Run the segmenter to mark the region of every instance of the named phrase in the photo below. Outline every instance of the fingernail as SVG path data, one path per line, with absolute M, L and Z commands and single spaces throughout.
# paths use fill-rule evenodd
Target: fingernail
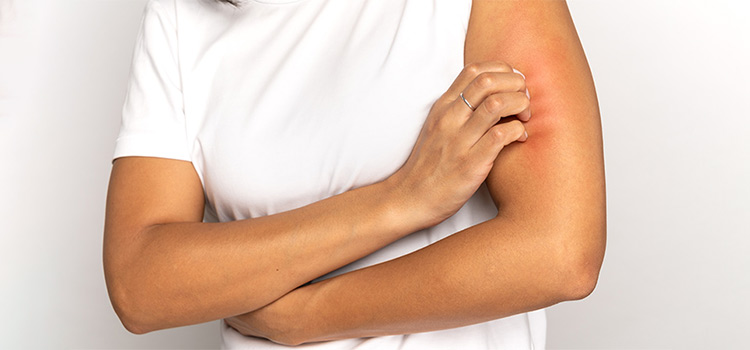
M 520 71 L 515 68 L 513 68 L 513 71 L 518 74 L 522 76 L 525 81 L 526 77 L 521 71 Z M 525 93 L 528 99 L 529 98 L 530 100 L 530 95 L 528 89 L 525 89 Z
M 523 142 L 527 141 L 528 137 L 528 133 L 525 131 L 524 131 L 523 135 L 516 140 L 519 142 Z

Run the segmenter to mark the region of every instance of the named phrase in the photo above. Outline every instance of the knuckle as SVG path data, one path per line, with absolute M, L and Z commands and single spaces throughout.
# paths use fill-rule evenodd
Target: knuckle
M 507 131 L 500 125 L 495 127 L 491 128 L 492 136 L 496 139 L 494 140 L 500 141 L 504 140 L 507 135 Z
M 449 118 L 448 118 L 444 115 L 443 115 L 438 118 L 430 125 L 429 130 L 431 133 L 441 132 L 450 128 L 449 124 Z
M 496 63 L 498 67 L 498 69 L 504 72 L 511 72 L 513 69 L 509 64 L 504 61 L 496 61 Z
M 496 84 L 496 79 L 494 75 L 490 73 L 486 72 L 483 72 L 478 74 L 474 81 L 477 86 L 483 89 L 486 89 L 491 87 Z
M 476 62 L 472 62 L 464 67 L 464 72 L 465 72 L 473 76 L 475 76 L 481 73 L 481 68 L 480 64 Z
M 500 95 L 496 94 L 495 95 L 491 95 L 486 98 L 483 104 L 488 112 L 490 113 L 494 113 L 498 111 L 504 107 L 505 103 L 504 99 L 500 96 Z
M 455 97 L 451 95 L 449 96 L 446 91 L 439 99 L 434 102 L 430 109 L 430 114 L 438 114 L 445 110 L 452 102 Z

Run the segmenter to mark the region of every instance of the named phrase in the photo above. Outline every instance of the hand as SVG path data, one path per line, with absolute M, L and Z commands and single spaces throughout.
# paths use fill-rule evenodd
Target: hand
M 306 332 L 310 329 L 302 322 L 307 320 L 304 313 L 304 309 L 309 303 L 309 286 L 296 289 L 272 303 L 252 312 L 224 319 L 225 323 L 243 335 L 248 336 L 262 338 L 284 345 L 300 345 L 306 338 Z
M 412 202 L 403 207 L 427 212 L 426 227 L 433 226 L 454 214 L 471 196 L 486 178 L 499 152 L 510 142 L 526 140 L 525 129 L 521 121 L 529 120 L 529 100 L 525 93 L 525 79 L 502 61 L 468 65 L 448 90 L 433 106 L 410 156 L 402 167 L 386 181 L 405 199 Z M 305 327 L 305 322 L 317 322 L 308 319 L 315 312 L 305 312 L 310 306 L 311 294 L 326 281 L 294 290 L 272 303 L 256 311 L 225 319 L 226 323 L 243 335 L 264 338 L 285 345 L 297 345 L 310 339 L 316 339 L 316 335 L 310 333 L 312 328 L 320 328 L 320 324 L 310 327 Z M 498 124 L 501 118 L 516 115 L 518 120 Z M 459 96 L 462 91 L 469 104 L 477 108 L 473 111 Z
M 530 119 L 529 100 L 525 93 L 526 87 L 524 76 L 513 72 L 513 68 L 503 62 L 494 61 L 466 65 L 447 92 L 440 97 L 432 107 L 410 156 L 402 167 L 385 181 L 393 185 L 406 201 L 404 207 L 420 211 L 416 215 L 425 218 L 426 227 L 434 226 L 456 213 L 485 180 L 493 166 L 495 159 L 503 147 L 515 141 L 526 141 L 527 135 L 522 122 Z M 518 120 L 500 123 L 500 118 L 516 115 Z M 466 102 L 459 97 L 462 92 Z

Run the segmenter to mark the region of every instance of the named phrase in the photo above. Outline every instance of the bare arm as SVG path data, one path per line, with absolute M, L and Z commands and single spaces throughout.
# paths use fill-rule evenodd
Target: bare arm
M 268 304 L 302 284 L 362 257 L 409 233 L 437 224 L 457 211 L 489 174 L 494 160 L 505 145 L 524 138 L 524 128 L 519 121 L 495 125 L 501 117 L 518 114 L 528 116 L 528 101 L 521 91 L 526 87 L 523 79 L 512 73 L 507 65 L 486 63 L 478 71 L 463 71 L 452 88 L 460 91 L 469 86 L 474 96 L 505 95 L 512 101 L 478 117 L 468 118 L 471 112 L 463 102 L 455 99 L 457 93 L 446 94 L 432 109 L 415 147 L 405 165 L 387 180 L 341 194 L 294 210 L 265 217 L 222 223 L 202 223 L 204 196 L 198 176 L 190 162 L 146 157 L 127 157 L 116 160 L 113 168 L 108 197 L 104 247 L 105 277 L 112 302 L 125 327 L 136 333 L 208 321 L 248 312 Z M 499 76 L 505 84 L 474 84 L 480 70 L 487 76 Z
M 108 288 L 114 306 L 128 330 L 138 333 L 164 328 L 208 321 L 256 309 L 314 278 L 367 254 L 416 229 L 417 220 L 408 220 L 396 212 L 397 205 L 388 199 L 396 197 L 386 184 L 380 183 L 344 193 L 299 209 L 266 217 L 223 223 L 202 223 L 204 197 L 198 177 L 190 162 L 153 158 L 128 157 L 115 160 L 110 183 L 105 230 L 104 259 Z
M 603 257 L 606 233 L 604 178 L 599 114 L 591 75 L 564 1 L 508 1 L 474 0 L 464 59 L 469 63 L 501 58 L 524 72 L 531 95 L 532 120 L 526 125 L 530 136 L 526 144 L 509 146 L 497 159 L 487 182 L 499 210 L 497 218 L 462 231 L 407 256 L 301 288 L 259 311 L 227 320 L 230 324 L 246 334 L 263 336 L 287 344 L 356 337 L 410 333 L 464 326 L 537 309 L 563 301 L 585 297 L 594 289 Z

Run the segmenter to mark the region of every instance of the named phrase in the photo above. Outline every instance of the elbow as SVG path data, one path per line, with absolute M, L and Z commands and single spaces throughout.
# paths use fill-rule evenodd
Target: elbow
M 137 302 L 133 302 L 133 296 L 121 291 L 110 291 L 110 299 L 114 310 L 120 321 L 125 329 L 132 334 L 141 335 L 156 330 L 156 328 L 152 327 L 146 320 L 146 314 L 140 310 L 144 309 L 137 306 Z
M 561 258 L 563 270 L 559 275 L 562 279 L 560 288 L 563 293 L 563 299 L 568 301 L 584 299 L 594 292 L 597 285 L 603 260 L 605 249 L 605 243 L 606 229 L 599 229 L 590 234 L 591 239 L 583 242 L 576 242 L 575 247 L 571 247 L 571 245 L 561 245 L 565 248 L 561 254 Z
M 128 314 L 122 313 L 118 313 L 118 316 L 124 328 L 129 332 L 136 335 L 142 335 L 151 332 L 157 329 L 149 327 L 144 322 L 140 321 L 137 315 Z
M 133 334 L 138 335 L 142 335 L 151 332 L 152 330 L 130 319 L 128 319 L 118 315 L 122 324 L 127 331 Z
M 105 245 L 105 252 L 103 262 L 105 282 L 110 302 L 114 311 L 124 328 L 130 333 L 139 335 L 148 333 L 162 328 L 154 321 L 158 320 L 159 300 L 156 290 L 147 286 L 154 286 L 154 282 L 144 279 L 150 275 L 147 271 L 143 271 L 138 263 L 133 263 L 133 260 L 123 254 L 112 254 L 107 252 L 107 245 Z
M 121 323 L 128 332 L 139 335 L 148 333 L 157 329 L 150 320 L 153 316 L 153 312 L 148 312 L 149 306 L 144 304 L 145 299 L 141 293 L 132 287 L 139 285 L 134 283 L 129 283 L 121 278 L 117 278 L 110 273 L 105 273 L 105 277 L 107 284 L 107 289 L 112 306 Z
M 584 299 L 593 293 L 598 282 L 600 268 L 597 264 L 589 262 L 587 263 L 578 263 L 569 269 L 565 275 L 565 279 L 562 283 L 563 299 L 569 301 Z

